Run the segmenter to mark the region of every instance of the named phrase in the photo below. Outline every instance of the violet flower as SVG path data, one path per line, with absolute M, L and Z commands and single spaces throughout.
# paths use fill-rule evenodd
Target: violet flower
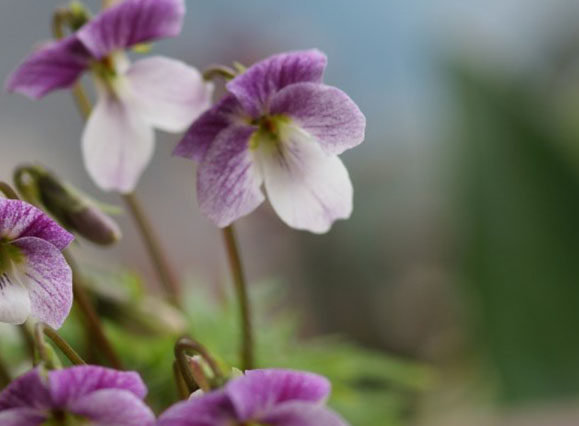
M 30 316 L 55 328 L 59 328 L 68 315 L 72 304 L 72 275 L 71 270 L 61 252 L 75 238 L 36 207 L 21 201 L 0 198 L 0 322 L 22 324 Z
M 106 426 L 148 426 L 154 424 L 154 416 L 149 407 L 144 404 L 143 400 L 147 392 L 146 388 L 139 375 L 134 372 L 123 372 L 96 366 L 78 366 L 70 368 L 45 372 L 36 368 L 16 379 L 0 393 L 0 424 L 4 426 L 39 426 L 49 425 L 70 426 L 83 425 Z
M 265 199 L 260 187 L 264 184 L 271 204 L 282 220 L 292 227 L 319 233 L 327 232 L 335 220 L 348 218 L 352 210 L 353 190 L 347 170 L 337 155 L 361 143 L 364 139 L 365 117 L 353 101 L 342 90 L 321 83 L 327 61 L 326 56 L 317 49 L 276 55 L 254 65 L 228 83 L 227 88 L 230 94 L 197 120 L 175 150 L 173 154 L 200 161 L 197 188 L 200 207 L 204 214 L 218 226 L 223 227 L 256 209 Z
M 266 369 L 247 371 L 245 375 L 228 382 L 224 388 L 199 396 L 194 396 L 188 400 L 175 405 L 162 414 L 158 421 L 157 426 L 237 426 L 246 425 L 289 426 L 344 426 L 348 425 L 341 417 L 326 407 L 324 403 L 330 392 L 330 384 L 325 378 L 311 373 L 285 370 Z
M 132 65 L 122 50 L 134 45 L 176 35 L 181 31 L 185 10 L 185 0 L 126 0 L 97 15 L 73 34 L 61 40 L 49 43 L 30 55 L 6 80 L 6 89 L 37 99 L 56 89 L 71 87 L 85 71 L 90 71 L 96 84 L 98 100 L 89 118 L 82 137 L 82 147 L 85 165 L 93 180 L 103 189 L 127 193 L 132 191 L 152 156 L 154 149 L 154 127 L 171 132 L 181 132 L 210 105 L 212 86 L 205 83 L 197 70 L 179 61 L 158 56 L 139 60 Z

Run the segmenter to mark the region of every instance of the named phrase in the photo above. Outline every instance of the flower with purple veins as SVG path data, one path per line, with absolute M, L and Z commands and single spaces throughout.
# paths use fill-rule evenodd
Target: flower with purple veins
M 72 272 L 61 252 L 75 238 L 36 207 L 21 201 L 0 198 L 0 322 L 19 324 L 24 323 L 29 316 L 54 328 L 59 328 L 69 314 L 72 303 Z
M 330 391 L 330 383 L 323 377 L 310 373 L 286 370 L 266 369 L 247 371 L 244 376 L 232 380 L 226 384 L 224 388 L 199 396 L 194 396 L 190 399 L 175 405 L 162 414 L 158 421 L 157 426 L 347 426 L 347 422 L 324 405 Z
M 8 91 L 18 92 L 35 99 L 42 97 L 53 90 L 71 87 L 85 71 L 90 71 L 94 79 L 99 99 L 89 118 L 82 137 L 82 146 L 85 165 L 92 178 L 102 189 L 127 193 L 132 191 L 152 156 L 154 148 L 154 128 L 172 132 L 184 131 L 197 116 L 209 107 L 213 87 L 205 83 L 197 70 L 179 61 L 159 56 L 142 59 L 131 65 L 123 50 L 138 44 L 176 35 L 181 31 L 185 10 L 185 0 L 126 0 L 98 14 L 69 37 L 48 44 L 31 54 L 8 78 L 5 85 Z
M 265 199 L 260 187 L 263 183 L 271 204 L 282 220 L 292 227 L 318 233 L 327 232 L 335 220 L 348 218 L 352 210 L 353 191 L 348 172 L 337 155 L 363 142 L 365 129 L 365 117 L 354 102 L 342 90 L 321 83 L 327 61 L 326 56 L 317 49 L 276 55 L 254 65 L 228 83 L 227 88 L 230 94 L 195 121 L 173 154 L 199 161 L 197 189 L 200 208 L 217 226 L 224 227 L 257 208 Z
M 0 393 L 0 424 L 4 426 L 78 426 L 83 425 L 106 426 L 149 426 L 154 424 L 154 416 L 149 407 L 144 404 L 143 400 L 147 392 L 146 388 L 139 375 L 134 372 L 123 372 L 96 366 L 78 366 L 70 368 L 45 372 L 38 367 L 16 379 Z

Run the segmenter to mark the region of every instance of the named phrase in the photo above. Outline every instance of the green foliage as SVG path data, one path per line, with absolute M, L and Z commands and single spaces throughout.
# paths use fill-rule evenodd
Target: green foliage
M 579 341 L 577 337 L 579 288 L 577 284 L 579 243 L 579 182 L 577 178 L 578 164 L 569 152 L 562 149 L 567 141 L 560 140 L 566 132 L 551 127 L 553 111 L 545 108 L 545 97 L 533 92 L 533 86 L 519 79 L 510 83 L 459 67 L 454 74 L 461 103 L 459 122 L 464 125 L 459 145 L 461 170 L 457 181 L 462 184 L 460 211 L 466 237 L 462 250 L 466 278 L 474 303 L 469 310 L 480 332 L 477 337 L 481 350 L 498 370 L 503 400 L 509 403 L 579 394 Z
M 300 369 L 316 372 L 329 378 L 334 386 L 330 404 L 355 426 L 396 426 L 405 424 L 404 419 L 418 393 L 428 387 L 433 378 L 432 371 L 426 367 L 391 357 L 383 353 L 366 349 L 337 337 L 300 338 L 301 328 L 296 311 L 291 311 L 283 302 L 283 291 L 277 283 L 263 283 L 253 287 L 252 298 L 256 311 L 254 315 L 257 338 L 258 366 Z M 188 334 L 208 347 L 227 372 L 237 365 L 238 331 L 236 306 L 230 299 L 214 297 L 197 286 L 191 292 L 186 304 L 186 314 L 181 329 L 174 324 L 179 322 L 172 319 L 170 328 L 160 326 L 168 321 L 156 317 L 157 313 L 176 314 L 159 299 L 155 299 L 156 312 L 150 313 L 149 321 L 136 324 L 141 316 L 140 307 L 150 302 L 134 274 L 124 274 L 93 276 L 93 283 L 107 283 L 107 287 L 93 286 L 92 290 L 105 323 L 107 332 L 127 369 L 140 371 L 149 389 L 148 403 L 159 413 L 178 399 L 172 370 L 174 343 L 180 335 Z M 84 334 L 79 315 L 75 311 L 60 332 L 88 362 L 100 362 L 90 337 Z M 18 336 L 12 333 L 3 340 L 2 355 L 7 355 L 10 365 L 20 359 L 25 348 L 19 342 Z M 29 363 L 23 363 L 18 370 L 29 368 Z

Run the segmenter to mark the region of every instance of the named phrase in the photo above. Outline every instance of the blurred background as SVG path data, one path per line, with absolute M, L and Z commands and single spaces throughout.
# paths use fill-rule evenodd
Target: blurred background
M 316 236 L 295 231 L 282 224 L 267 204 L 237 225 L 248 275 L 254 287 L 265 286 L 274 279 L 283 288 L 302 323 L 304 336 L 337 334 L 370 349 L 432 367 L 436 374 L 430 384 L 407 398 L 399 424 L 427 426 L 480 425 L 579 425 L 579 28 L 579 3 L 574 0 L 366 0 L 266 1 L 188 0 L 188 16 L 182 36 L 156 44 L 154 52 L 182 59 L 199 68 L 238 61 L 248 65 L 275 52 L 316 47 L 328 53 L 327 83 L 343 88 L 368 116 L 367 141 L 343 157 L 355 185 L 355 208 L 351 220 L 337 223 L 328 235 Z M 228 277 L 219 233 L 196 208 L 194 164 L 170 155 L 180 136 L 158 133 L 157 153 L 138 190 L 180 275 L 194 286 L 213 288 Z M 58 92 L 36 103 L 17 95 L 0 95 L 0 179 L 9 180 L 15 164 L 39 161 L 98 199 L 121 205 L 116 196 L 99 192 L 89 180 L 82 165 L 79 140 L 83 125 L 67 92 Z M 35 44 L 50 37 L 49 17 L 59 0 L 0 1 L 0 76 L 4 79 Z M 157 286 L 145 252 L 129 218 L 121 216 L 125 237 L 115 249 L 105 251 L 86 246 L 84 262 L 102 270 L 125 264 L 142 273 L 150 287 Z M 87 6 L 97 11 L 99 2 L 87 0 Z M 364 424 L 384 426 L 386 419 Z

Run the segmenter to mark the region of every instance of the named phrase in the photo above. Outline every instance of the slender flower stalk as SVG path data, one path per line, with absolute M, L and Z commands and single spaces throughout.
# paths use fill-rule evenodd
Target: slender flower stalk
M 6 386 L 11 382 L 11 377 L 7 367 L 6 366 L 3 359 L 1 357 L 0 359 L 0 389 L 2 389 Z
M 200 355 L 203 360 L 208 364 L 213 374 L 214 384 L 220 386 L 223 381 L 223 374 L 217 363 L 213 358 L 205 347 L 198 342 L 187 337 L 183 337 L 176 342 L 174 350 L 177 366 L 180 371 L 183 378 L 190 393 L 194 392 L 208 382 L 207 377 L 199 378 L 200 371 L 195 371 L 191 368 L 190 359 L 187 353 L 194 353 Z
M 75 297 L 74 301 L 85 319 L 84 323 L 88 335 L 94 337 L 96 344 L 102 353 L 108 360 L 111 366 L 117 369 L 122 369 L 122 364 L 114 348 L 107 337 L 101 320 L 92 304 L 76 262 L 74 258 L 69 250 L 64 250 L 64 255 L 73 272 L 73 289 Z
M 179 397 L 181 400 L 185 400 L 189 398 L 190 392 L 187 384 L 184 379 L 177 361 L 173 361 L 173 373 L 176 386 Z
M 34 359 L 35 351 L 34 338 L 31 331 L 28 327 L 26 323 L 17 327 L 20 334 L 23 342 L 26 348 L 31 359 Z
M 47 350 L 46 342 L 44 337 L 47 336 L 74 365 L 86 365 L 86 363 L 70 345 L 51 327 L 43 323 L 38 323 L 35 328 L 34 336 L 36 345 L 40 358 L 48 369 L 53 369 L 54 367 L 53 362 Z
M 12 199 L 16 200 L 19 199 L 17 193 L 13 190 L 11 186 L 5 182 L 1 181 L 0 182 L 0 192 L 2 192 L 8 199 Z
M 254 340 L 251 313 L 251 307 L 244 273 L 239 248 L 237 242 L 233 225 L 230 225 L 222 229 L 222 232 L 225 244 L 232 277 L 239 307 L 241 330 L 241 344 L 240 353 L 242 370 L 254 369 Z
M 167 294 L 169 300 L 175 307 L 180 307 L 181 303 L 181 294 L 179 284 L 162 247 L 154 231 L 150 221 L 137 197 L 135 193 L 122 194 L 122 197 L 129 209 L 144 241 L 159 278 Z

